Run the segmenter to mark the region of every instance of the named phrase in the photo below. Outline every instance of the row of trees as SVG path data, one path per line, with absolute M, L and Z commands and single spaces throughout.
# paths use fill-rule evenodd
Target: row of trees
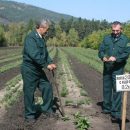
M 24 22 L 18 23 L 11 23 L 7 25 L 2 25 L 1 23 L 0 28 L 0 46 L 22 46 L 24 41 L 25 36 L 30 32 L 35 25 L 34 21 L 30 20 L 28 24 L 22 23 Z
M 50 29 L 47 36 L 46 37 L 47 41 L 49 39 L 49 41 L 47 42 L 51 45 L 62 46 L 77 46 L 77 45 L 82 39 L 90 34 L 95 30 L 96 31 L 100 29 L 102 30 L 109 27 L 109 23 L 105 20 L 104 21 L 92 20 L 80 19 L 82 18 L 77 19 L 73 19 L 73 16 L 72 18 L 67 21 L 66 22 L 63 18 L 59 23 L 54 23 L 52 22 Z M 11 23 L 7 25 L 0 25 L 0 46 L 21 46 L 26 35 L 28 33 L 35 27 L 35 21 L 31 20 L 26 24 L 27 23 Z M 48 38 L 52 38 L 50 39 Z
M 97 20 L 89 20 L 78 18 L 80 19 L 75 20 L 74 21 L 73 16 L 70 20 L 66 21 L 63 19 L 58 23 L 52 23 L 49 30 L 48 34 L 45 37 L 46 41 L 47 39 L 47 44 L 51 46 L 79 46 L 89 48 L 97 49 L 102 40 L 104 36 L 105 35 L 111 32 L 110 25 L 106 20 L 101 21 Z M 25 36 L 35 27 L 35 22 L 32 20 L 30 20 L 27 24 L 23 23 L 11 23 L 8 25 L 0 25 L 0 46 L 22 46 L 24 41 Z M 129 23 L 124 25 L 124 31 L 126 35 L 130 38 L 130 32 L 129 27 L 130 29 L 130 25 Z
M 104 36 L 111 33 L 111 29 L 107 29 L 103 30 L 93 31 L 92 34 L 89 35 L 82 40 L 80 44 L 81 47 L 90 48 L 94 49 L 98 49 L 100 44 L 102 41 Z M 128 23 L 129 24 L 125 24 L 123 28 L 123 32 L 130 40 L 130 24 Z
M 55 26 L 56 32 L 56 33 L 54 37 L 53 38 L 49 38 L 47 41 L 47 44 L 53 46 L 77 46 L 80 40 L 78 33 L 74 28 L 71 28 L 67 34 L 65 31 L 62 31 L 61 27 L 58 25 Z
M 79 30 L 77 28 L 73 27 L 73 23 L 69 31 L 67 31 L 67 28 L 63 28 L 62 21 L 61 22 L 58 27 L 57 25 L 56 28 L 56 35 L 52 38 L 49 39 L 48 42 L 49 45 L 60 46 L 78 46 L 87 48 L 98 49 L 100 44 L 102 41 L 104 36 L 111 33 L 111 29 L 110 24 L 104 21 L 99 24 L 99 21 L 95 21 L 95 26 L 90 26 L 82 29 L 83 25 L 81 25 L 82 21 L 81 23 L 78 21 L 80 23 Z M 130 23 L 128 22 L 129 23 L 125 23 L 123 29 L 124 34 L 128 36 L 129 40 L 130 38 Z M 90 28 L 92 29 L 91 32 L 89 32 Z M 84 36 L 83 34 L 84 32 Z

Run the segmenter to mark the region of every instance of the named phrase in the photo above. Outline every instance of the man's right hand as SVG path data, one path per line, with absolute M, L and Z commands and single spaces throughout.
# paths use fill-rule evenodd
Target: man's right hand
M 47 66 L 47 70 L 48 69 L 51 71 L 55 69 L 56 69 L 56 65 L 54 64 L 50 64 Z
M 51 66 L 54 68 L 52 69 L 56 69 L 57 68 L 55 64 L 51 64 Z
M 47 70 L 48 69 L 52 71 L 53 70 L 53 66 L 52 68 L 51 64 L 47 66 Z

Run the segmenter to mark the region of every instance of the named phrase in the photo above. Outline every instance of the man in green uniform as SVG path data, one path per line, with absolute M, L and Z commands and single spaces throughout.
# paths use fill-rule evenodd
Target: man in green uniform
M 104 64 L 103 77 L 103 113 L 107 114 L 111 114 L 112 118 L 111 118 L 113 122 L 116 121 L 120 121 L 121 119 L 121 106 L 122 96 L 121 92 L 116 92 L 116 75 L 122 75 L 124 72 L 124 68 L 129 54 L 128 53 L 126 50 L 127 49 L 128 39 L 125 35 L 122 34 L 122 26 L 120 22 L 116 21 L 112 23 L 112 33 L 109 35 L 105 36 L 101 45 L 100 44 L 99 53 L 99 59 L 100 57 Z
M 49 27 L 49 21 L 44 19 L 39 22 L 37 22 L 36 27 L 35 31 L 34 29 L 30 34 L 29 33 L 25 39 L 24 43 L 23 56 L 23 61 L 22 65 L 21 70 L 23 81 L 24 102 L 25 110 L 25 117 L 26 121 L 36 120 L 37 111 L 35 105 L 34 98 L 34 94 L 37 87 L 38 87 L 42 94 L 43 102 L 43 103 L 41 106 L 41 108 L 42 112 L 53 113 L 52 107 L 53 103 L 53 94 L 52 87 L 43 69 L 46 68 L 52 71 L 53 70 L 56 68 L 56 65 L 52 63 L 52 61 L 50 57 L 49 56 L 45 42 L 43 38 L 42 37 L 47 31 Z

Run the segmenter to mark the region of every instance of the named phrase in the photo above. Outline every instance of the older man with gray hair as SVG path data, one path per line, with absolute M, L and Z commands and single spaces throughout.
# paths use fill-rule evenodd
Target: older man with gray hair
M 34 100 L 34 94 L 37 87 L 38 87 L 42 94 L 43 103 L 41 106 L 41 111 L 45 113 L 53 113 L 52 107 L 53 105 L 53 94 L 52 87 L 43 69 L 46 68 L 52 71 L 52 70 L 56 69 L 56 65 L 52 63 L 52 59 L 49 56 L 47 49 L 46 44 L 43 38 L 42 38 L 49 28 L 50 21 L 43 19 L 42 20 L 36 23 L 36 28 L 31 33 L 27 35 L 24 42 L 23 57 L 23 62 L 21 68 L 21 72 L 23 80 L 23 85 L 24 99 L 25 113 L 25 117 L 26 121 L 35 121 L 37 113 Z

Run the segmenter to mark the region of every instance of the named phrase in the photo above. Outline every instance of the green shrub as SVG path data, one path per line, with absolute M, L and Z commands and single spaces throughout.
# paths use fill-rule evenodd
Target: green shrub
M 90 128 L 90 123 L 87 117 L 86 117 L 82 115 L 78 112 L 75 114 L 74 115 L 74 120 L 75 118 L 74 123 L 75 124 L 77 129 L 80 130 L 88 130 L 89 126 Z

